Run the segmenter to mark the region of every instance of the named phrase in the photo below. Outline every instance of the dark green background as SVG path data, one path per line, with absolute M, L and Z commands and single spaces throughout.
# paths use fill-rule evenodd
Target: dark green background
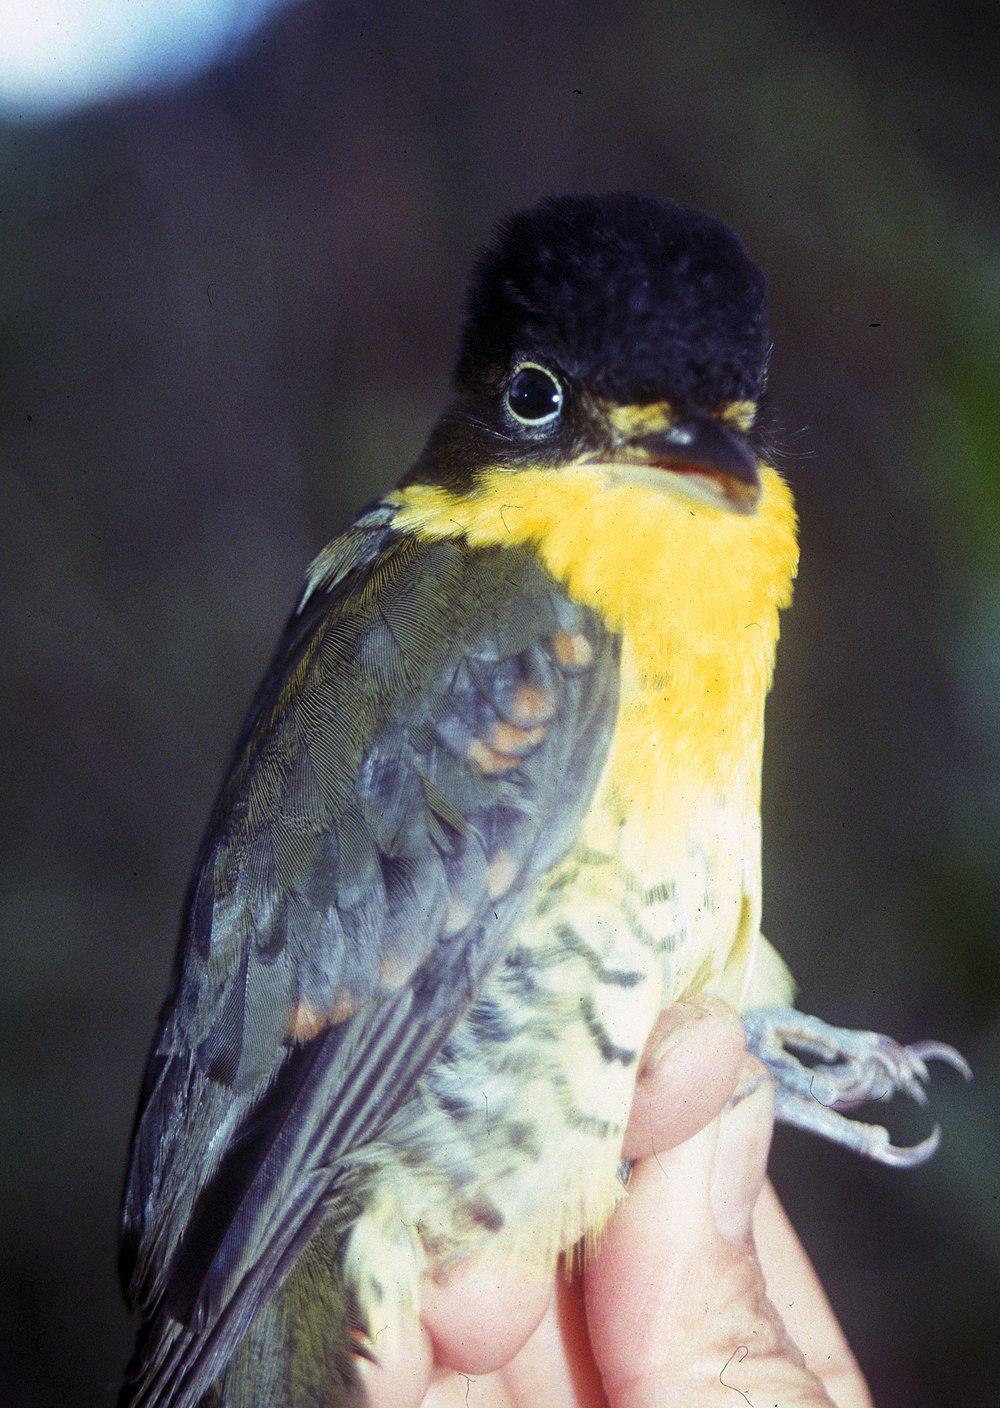
M 946 1132 L 942 1154 L 921 1172 L 891 1173 L 789 1132 L 777 1136 L 775 1176 L 885 1408 L 996 1408 L 998 953 L 995 931 L 1000 757 L 997 410 L 1000 310 L 993 99 L 998 11 L 993 5 L 651 3 L 409 4 L 303 4 L 283 14 L 241 55 L 179 92 L 132 100 L 43 126 L 0 126 L 0 606 L 5 684 L 2 1077 L 4 1191 L 0 1219 L 0 1400 L 15 1406 L 109 1404 L 130 1334 L 114 1281 L 115 1204 L 141 1062 L 165 983 L 187 871 L 233 734 L 312 552 L 410 461 L 444 397 L 467 264 L 501 212 L 555 190 L 636 186 L 695 202 L 736 225 L 770 278 L 782 459 L 801 504 L 803 556 L 796 607 L 786 622 L 768 728 L 765 836 L 766 928 L 799 975 L 803 1006 L 839 1021 L 957 1042 L 977 1068 L 973 1088 L 942 1070 L 932 1096 Z M 900 1108 L 893 1128 L 912 1138 L 929 1117 Z

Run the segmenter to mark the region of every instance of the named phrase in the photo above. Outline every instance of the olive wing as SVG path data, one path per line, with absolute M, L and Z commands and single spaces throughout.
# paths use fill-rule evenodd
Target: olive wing
M 171 1000 L 147 1073 L 125 1203 L 125 1265 L 149 1324 L 135 1379 L 134 1403 L 194 1404 L 335 1201 L 340 1160 L 379 1131 L 403 1102 L 474 996 L 540 879 L 572 842 L 603 767 L 617 706 L 617 646 L 593 615 L 571 602 L 532 556 L 519 550 L 472 550 L 460 542 L 427 543 L 393 533 L 389 511 L 378 509 L 330 551 L 290 624 L 251 713 L 210 826 L 194 878 Z

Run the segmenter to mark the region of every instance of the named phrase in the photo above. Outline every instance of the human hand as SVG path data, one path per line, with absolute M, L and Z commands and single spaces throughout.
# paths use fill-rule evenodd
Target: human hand
M 740 1408 L 734 1392 L 756 1408 L 872 1408 L 867 1388 L 811 1266 L 764 1175 L 773 1121 L 773 1088 L 760 1065 L 746 1054 L 741 1024 L 733 1011 L 711 998 L 677 1004 L 663 1015 L 647 1048 L 622 1153 L 634 1161 L 628 1192 L 580 1277 L 559 1276 L 554 1287 L 520 1268 L 479 1258 L 460 1263 L 439 1280 L 425 1281 L 421 1324 L 378 1344 L 379 1363 L 361 1366 L 372 1408 L 658 1408 Z M 728 1104 L 737 1088 L 745 1097 Z

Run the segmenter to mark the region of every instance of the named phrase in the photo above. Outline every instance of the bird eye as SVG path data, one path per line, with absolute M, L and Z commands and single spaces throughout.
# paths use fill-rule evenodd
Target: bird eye
M 506 398 L 507 405 L 513 416 L 523 423 L 535 425 L 554 420 L 560 413 L 563 405 L 563 390 L 555 376 L 544 367 L 533 363 L 523 363 L 516 371 L 507 389 Z

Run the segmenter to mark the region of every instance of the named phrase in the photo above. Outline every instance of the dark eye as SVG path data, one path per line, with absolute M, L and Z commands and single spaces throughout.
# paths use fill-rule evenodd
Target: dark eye
M 560 384 L 554 375 L 542 366 L 531 363 L 524 363 L 516 371 L 507 389 L 506 398 L 509 410 L 520 421 L 535 425 L 553 420 L 559 415 L 563 404 L 563 392 Z

